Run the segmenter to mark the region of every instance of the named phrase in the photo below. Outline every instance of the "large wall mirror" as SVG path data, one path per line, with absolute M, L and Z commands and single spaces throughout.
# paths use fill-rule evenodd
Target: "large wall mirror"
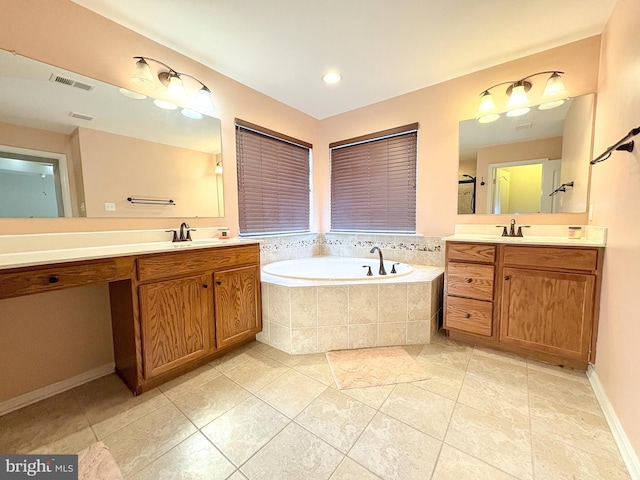
M 209 115 L 199 119 L 187 118 L 177 110 L 164 110 L 154 106 L 153 99 L 71 72 L 0 49 L 0 217 L 219 217 L 224 216 L 220 120 Z
M 562 106 L 548 110 L 540 110 L 534 107 L 527 114 L 517 117 L 502 116 L 495 122 L 482 124 L 473 119 L 460 122 L 458 196 L 458 214 L 577 213 L 586 212 L 589 177 L 589 162 L 592 152 L 592 136 L 595 94 L 589 94 L 567 100 Z

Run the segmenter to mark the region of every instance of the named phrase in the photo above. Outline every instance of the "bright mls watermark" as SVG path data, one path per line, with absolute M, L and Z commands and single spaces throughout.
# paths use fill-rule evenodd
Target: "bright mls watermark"
M 49 480 L 78 480 L 78 455 L 4 455 L 0 454 L 0 480 L 44 479 Z

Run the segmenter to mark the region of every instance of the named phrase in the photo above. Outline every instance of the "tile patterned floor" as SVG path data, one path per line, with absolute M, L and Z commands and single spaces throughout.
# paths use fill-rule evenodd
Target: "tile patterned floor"
M 389 479 L 400 480 L 499 480 L 630 479 L 585 374 L 475 347 L 465 346 L 438 335 L 431 345 L 405 347 L 431 377 L 419 382 L 338 391 L 324 354 L 292 356 L 256 342 L 138 397 L 133 397 L 114 374 L 0 417 L 0 453 L 76 453 L 99 439 L 105 442 L 128 480 L 166 479 L 347 480 Z

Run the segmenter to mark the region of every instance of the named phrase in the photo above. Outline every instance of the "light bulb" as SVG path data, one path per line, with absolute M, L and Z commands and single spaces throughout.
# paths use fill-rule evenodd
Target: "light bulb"
M 561 105 L 565 102 L 568 97 L 568 93 L 558 72 L 554 72 L 548 80 L 541 99 L 541 103 L 538 108 L 542 110 L 552 109 Z
M 169 83 L 167 89 L 167 94 L 171 97 L 178 100 L 183 100 L 186 96 L 186 94 L 183 86 L 182 81 L 179 76 L 175 74 L 171 74 L 169 77 Z
M 500 116 L 497 112 L 496 106 L 492 96 L 488 91 L 482 92 L 481 101 L 478 110 L 476 114 L 476 119 L 481 123 L 489 123 L 497 120 Z

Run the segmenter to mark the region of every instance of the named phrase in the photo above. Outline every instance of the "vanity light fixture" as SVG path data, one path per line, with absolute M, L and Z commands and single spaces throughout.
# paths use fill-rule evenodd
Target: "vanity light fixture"
M 509 98 L 506 108 L 508 117 L 515 117 L 523 115 L 529 112 L 531 104 L 527 94 L 532 87 L 532 82 L 528 80 L 535 76 L 543 74 L 551 74 L 547 81 L 543 94 L 541 98 L 541 104 L 537 107 L 541 110 L 545 110 L 557 107 L 563 104 L 568 99 L 568 94 L 560 76 L 565 72 L 557 71 L 545 71 L 535 73 L 516 81 L 501 82 L 486 89 L 481 93 L 481 101 L 475 118 L 481 123 L 489 123 L 497 120 L 500 116 L 490 91 L 494 88 L 503 85 L 509 85 L 506 91 Z
M 222 159 L 216 163 L 215 172 L 214 170 L 215 175 L 222 175 L 223 171 Z
M 154 105 L 164 109 L 177 109 L 180 105 L 189 104 L 182 108 L 181 112 L 186 118 L 201 119 L 203 113 L 212 113 L 214 109 L 212 102 L 210 89 L 202 82 L 195 77 L 186 73 L 178 72 L 162 62 L 148 57 L 136 56 L 136 64 L 131 80 L 138 85 L 153 89 L 157 88 L 158 82 L 166 88 L 167 99 L 154 99 Z M 190 101 L 184 86 L 183 78 L 189 78 L 198 83 L 200 87 L 194 98 Z M 159 71 L 155 77 L 148 62 L 159 63 L 164 69 Z

